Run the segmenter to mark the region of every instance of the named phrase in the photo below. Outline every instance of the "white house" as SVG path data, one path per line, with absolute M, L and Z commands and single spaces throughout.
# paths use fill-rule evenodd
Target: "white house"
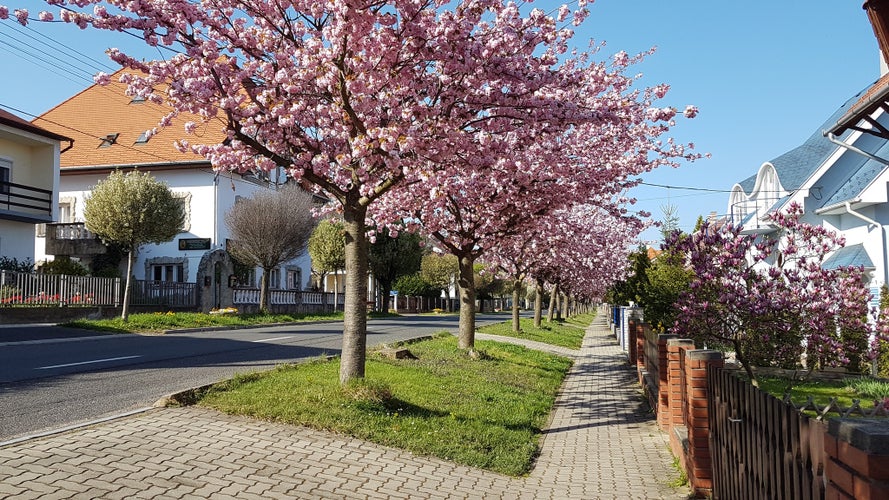
M 35 225 L 52 221 L 58 216 L 57 209 L 59 182 L 59 158 L 62 142 L 69 143 L 66 147 L 70 146 L 71 139 L 64 135 L 50 131 L 30 123 L 0 108 L 0 256 L 21 261 L 31 261 L 35 255 Z
M 880 2 L 865 2 L 864 7 L 870 18 L 881 49 L 883 76 L 873 84 L 847 100 L 800 146 L 762 164 L 756 174 L 738 183 L 732 189 L 727 210 L 729 221 L 744 226 L 744 232 L 762 234 L 776 230 L 766 220 L 767 215 L 786 209 L 793 202 L 800 203 L 804 209 L 803 221 L 824 226 L 845 237 L 846 245 L 829 256 L 824 266 L 830 268 L 846 265 L 862 266 L 869 271 L 871 291 L 877 296 L 880 285 L 889 282 L 889 264 L 887 260 L 887 227 L 889 223 L 889 100 L 889 75 L 886 70 L 889 12 Z
M 34 258 L 37 262 L 59 255 L 76 257 L 88 264 L 106 249 L 83 226 L 84 201 L 94 186 L 114 170 L 147 172 L 168 185 L 175 195 L 181 198 L 186 209 L 186 221 L 180 233 L 169 243 L 144 245 L 140 250 L 134 268 L 135 279 L 164 282 L 195 282 L 207 292 L 213 305 L 225 305 L 235 284 L 234 265 L 225 250 L 230 234 L 224 222 L 224 214 L 232 208 L 239 197 L 248 197 L 260 190 L 274 189 L 278 180 L 259 173 L 215 172 L 207 159 L 191 153 L 183 153 L 174 147 L 175 141 L 186 139 L 194 143 L 215 143 L 225 139 L 222 123 L 217 127 L 204 125 L 191 136 L 185 133 L 183 124 L 195 117 L 181 116 L 153 135 L 148 134 L 170 110 L 162 106 L 125 95 L 125 85 L 117 83 L 116 74 L 108 86 L 93 85 L 35 119 L 34 124 L 59 133 L 65 133 L 74 139 L 73 147 L 62 152 L 56 224 L 48 225 L 45 232 L 39 232 Z M 302 290 L 309 286 L 310 260 L 306 254 L 275 269 L 271 277 L 271 288 Z M 237 286 L 257 286 L 260 269 L 245 272 Z

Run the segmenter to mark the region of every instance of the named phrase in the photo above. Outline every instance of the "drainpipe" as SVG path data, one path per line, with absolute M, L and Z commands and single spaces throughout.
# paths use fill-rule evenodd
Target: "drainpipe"
M 844 205 L 847 213 L 879 228 L 881 235 L 884 275 L 884 283 L 889 283 L 889 256 L 887 256 L 887 246 L 886 237 L 882 224 L 855 211 L 851 207 L 851 202 L 846 201 Z M 837 139 L 835 135 L 827 131 L 821 133 L 831 142 L 843 148 L 880 163 L 889 166 L 889 160 L 872 154 Z
M 834 134 L 823 130 L 822 134 L 831 142 L 839 146 L 861 155 L 885 165 L 889 166 L 889 160 L 872 154 L 837 139 Z
M 847 213 L 868 223 L 868 224 L 876 226 L 881 228 L 882 224 L 856 211 L 851 207 L 851 202 L 847 200 L 844 204 L 845 209 Z

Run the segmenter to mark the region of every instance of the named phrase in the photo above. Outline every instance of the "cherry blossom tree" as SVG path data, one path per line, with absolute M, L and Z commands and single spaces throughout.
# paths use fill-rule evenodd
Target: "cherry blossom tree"
M 632 241 L 644 226 L 638 217 L 617 215 L 593 205 L 578 205 L 543 216 L 527 218 L 522 232 L 501 239 L 486 254 L 484 258 L 513 280 L 515 288 L 513 294 L 513 328 L 517 333 L 520 328 L 517 293 L 522 282 L 529 281 L 536 285 L 534 320 L 535 327 L 541 326 L 544 283 L 548 281 L 574 291 L 576 296 L 589 300 L 601 298 L 603 287 L 623 275 L 625 258 Z M 559 294 L 559 288 L 553 287 L 554 296 Z
M 182 112 L 201 117 L 184 125 L 188 133 L 207 126 L 223 128 L 228 138 L 220 144 L 203 144 L 198 134 L 178 147 L 206 156 L 217 169 L 238 170 L 287 168 L 292 177 L 306 181 L 339 202 L 346 235 L 346 299 L 340 382 L 365 375 L 368 214 L 385 195 L 396 206 L 423 199 L 409 214 L 427 224 L 429 232 L 461 259 L 461 288 L 467 316 L 461 315 L 461 346 L 471 348 L 474 338 L 473 262 L 513 220 L 543 210 L 552 210 L 594 187 L 599 192 L 626 187 L 626 179 L 687 154 L 682 146 L 658 138 L 668 130 L 677 112 L 674 108 L 653 106 L 667 91 L 666 84 L 639 91 L 623 71 L 639 59 L 619 52 L 609 64 L 594 61 L 596 50 L 567 55 L 572 23 L 579 24 L 589 14 L 582 0 L 574 11 L 564 5 L 549 15 L 537 8 L 523 14 L 515 3 L 498 0 L 419 0 L 248 2 L 229 0 L 147 0 L 133 3 L 114 0 L 47 0 L 62 7 L 58 19 L 78 26 L 139 34 L 149 46 L 165 46 L 178 53 L 164 61 L 144 61 L 112 49 L 109 56 L 129 71 L 121 78 L 130 93 L 172 107 L 162 126 Z M 21 8 L 10 13 L 24 25 L 32 18 Z M 55 15 L 42 11 L 39 20 L 52 21 Z M 9 9 L 2 7 L 0 18 L 10 17 Z
M 672 332 L 695 338 L 714 347 L 732 350 L 750 378 L 756 381 L 752 366 L 776 366 L 796 369 L 805 353 L 807 368 L 847 365 L 851 360 L 866 354 L 868 335 L 874 333 L 874 325 L 868 324 L 868 293 L 862 268 L 823 269 L 822 265 L 826 256 L 844 244 L 842 239 L 823 227 L 801 222 L 802 208 L 794 203 L 786 212 L 772 216 L 771 221 L 779 231 L 778 236 L 743 235 L 739 226 L 728 225 L 717 228 L 706 222 L 699 232 L 671 244 L 687 255 L 687 262 L 695 274 L 688 291 L 680 296 L 678 316 Z
M 611 62 L 592 61 L 588 52 L 564 62 L 563 69 L 575 84 L 562 86 L 563 101 L 555 106 L 558 112 L 542 116 L 536 113 L 516 112 L 492 118 L 483 125 L 466 129 L 461 149 L 448 159 L 432 166 L 419 183 L 409 183 L 391 192 L 377 206 L 375 217 L 417 220 L 439 245 L 457 257 L 459 262 L 460 310 L 459 344 L 462 349 L 473 349 L 475 327 L 475 290 L 472 283 L 472 272 L 475 261 L 503 238 L 520 232 L 526 219 L 541 216 L 580 203 L 598 203 L 610 211 L 621 193 L 636 183 L 628 179 L 663 165 L 677 166 L 679 159 L 692 160 L 699 158 L 690 148 L 662 138 L 676 119 L 676 108 L 656 108 L 653 103 L 666 95 L 667 85 L 633 90 L 634 78 L 623 73 L 643 55 L 631 58 L 620 52 Z M 688 107 L 685 116 L 694 117 L 696 108 Z
M 111 58 L 131 71 L 121 78 L 132 93 L 171 107 L 173 111 L 160 125 L 167 125 L 177 113 L 195 113 L 202 123 L 190 122 L 184 126 L 190 133 L 205 125 L 225 129 L 228 139 L 220 144 L 202 144 L 199 136 L 178 146 L 209 158 L 217 169 L 237 170 L 287 168 L 293 177 L 309 182 L 340 203 L 346 233 L 347 283 L 341 382 L 363 376 L 366 342 L 367 212 L 376 201 L 398 184 L 422 181 L 435 165 L 451 162 L 478 129 L 498 129 L 515 115 L 540 120 L 579 109 L 570 99 L 579 89 L 606 85 L 604 74 L 559 61 L 573 32 L 563 25 L 580 22 L 588 15 L 583 1 L 574 12 L 564 5 L 553 18 L 537 8 L 522 16 L 516 4 L 493 0 L 422 0 L 247 2 L 228 0 L 147 0 L 140 2 L 88 0 L 49 0 L 50 4 L 63 6 L 58 19 L 78 26 L 136 33 L 150 46 L 165 46 L 179 52 L 165 61 L 144 61 L 112 49 Z M 582 112 L 604 124 L 612 110 L 589 108 Z M 25 9 L 11 12 L 24 25 L 32 18 Z M 52 21 L 56 16 L 42 11 L 39 20 Z M 10 17 L 9 9 L 2 7 L 0 18 Z

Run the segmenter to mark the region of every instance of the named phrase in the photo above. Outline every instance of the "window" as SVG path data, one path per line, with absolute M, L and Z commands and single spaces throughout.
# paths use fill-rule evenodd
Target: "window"
M 136 139 L 135 144 L 145 144 L 149 141 L 150 137 L 149 135 L 150 131 L 146 130 Z
M 269 276 L 269 289 L 275 289 L 280 288 L 281 283 L 280 279 L 281 275 L 281 271 L 280 268 L 275 268 L 270 271 Z
M 74 212 L 75 198 L 61 198 L 59 205 L 59 211 L 58 222 L 63 223 L 74 223 Z
M 9 187 L 8 183 L 11 182 L 11 178 L 12 160 L 0 159 L 0 194 L 9 194 Z
M 182 204 L 185 216 L 183 221 L 183 225 L 179 232 L 187 232 L 191 230 L 190 221 L 190 210 L 192 194 L 191 192 L 173 192 L 172 195 Z
M 184 267 L 182 264 L 156 264 L 151 266 L 151 279 L 155 281 L 174 282 L 185 282 Z
M 287 269 L 287 275 L 286 288 L 292 290 L 302 290 L 302 280 L 301 269 Z
M 136 95 L 131 99 L 130 104 L 141 104 L 145 103 L 146 98 L 140 95 Z
M 116 144 L 119 133 L 112 133 L 114 134 L 109 134 L 102 138 L 99 147 L 104 148 L 110 147 L 114 144 Z

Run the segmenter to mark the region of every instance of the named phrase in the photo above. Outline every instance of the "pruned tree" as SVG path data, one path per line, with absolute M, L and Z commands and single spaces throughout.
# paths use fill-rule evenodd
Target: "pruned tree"
M 226 225 L 231 232 L 232 242 L 228 250 L 236 259 L 248 265 L 261 267 L 263 272 L 260 282 L 260 311 L 267 312 L 269 301 L 269 276 L 271 271 L 283 263 L 296 258 L 304 253 L 315 225 L 315 220 L 312 213 L 313 203 L 313 196 L 295 184 L 287 184 L 277 190 L 258 191 L 251 197 L 240 199 L 224 216 Z
M 378 234 L 375 241 L 370 245 L 369 258 L 370 269 L 379 284 L 382 297 L 382 312 L 389 311 L 389 298 L 394 283 L 399 277 L 412 274 L 419 271 L 424 249 L 421 245 L 421 238 L 418 234 L 401 231 L 394 237 L 390 234 Z
M 180 231 L 184 223 L 185 211 L 181 201 L 175 198 L 166 183 L 158 181 L 148 173 L 130 172 L 125 174 L 115 170 L 104 180 L 99 182 L 85 199 L 84 213 L 85 227 L 97 235 L 107 244 L 118 244 L 127 249 L 127 269 L 121 318 L 128 322 L 130 297 L 132 282 L 133 263 L 140 247 L 145 244 L 171 241 Z
M 343 225 L 340 221 L 323 220 L 316 226 L 309 239 L 308 248 L 313 270 L 318 274 L 322 287 L 328 273 L 334 273 L 334 309 L 338 308 L 338 272 L 346 267 L 345 236 Z

